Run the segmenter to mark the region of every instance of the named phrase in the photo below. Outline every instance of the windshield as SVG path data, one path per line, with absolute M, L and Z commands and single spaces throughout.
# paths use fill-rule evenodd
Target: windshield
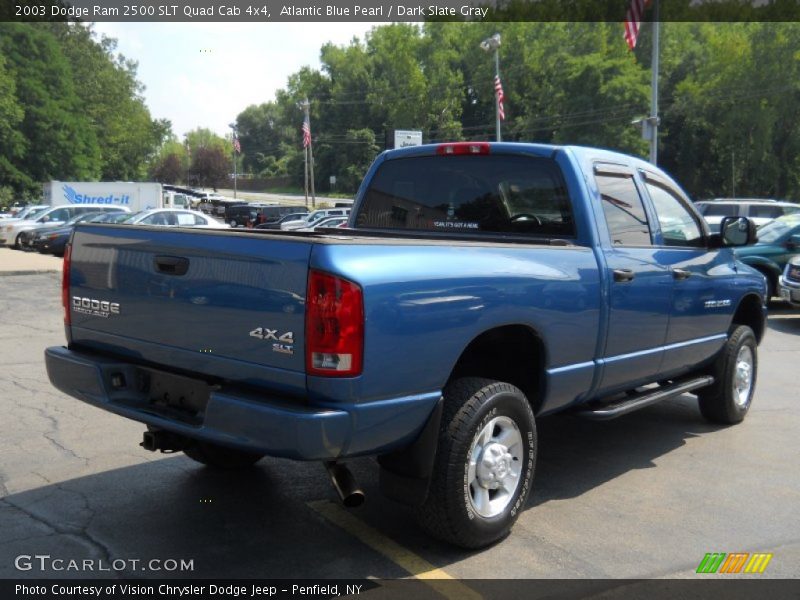
M 111 212 L 97 215 L 90 219 L 89 222 L 115 223 L 119 223 L 126 220 L 130 217 L 130 213 L 120 212 Z
M 31 219 L 51 207 L 47 206 L 43 206 L 39 207 L 27 207 L 23 209 L 17 214 L 15 218 L 22 219 Z
M 138 217 L 139 217 L 143 215 L 148 211 L 142 211 L 127 215 L 126 214 L 126 218 L 122 219 L 120 221 L 116 221 L 114 222 L 125 223 L 132 223 L 136 221 Z
M 783 218 L 769 222 L 758 229 L 758 244 L 771 244 L 776 242 L 777 240 L 793 230 L 800 229 L 800 219 L 796 218 L 787 219 Z

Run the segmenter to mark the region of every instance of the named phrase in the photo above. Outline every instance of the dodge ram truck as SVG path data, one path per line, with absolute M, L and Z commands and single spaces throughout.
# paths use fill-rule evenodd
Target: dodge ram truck
M 344 459 L 376 456 L 381 492 L 413 507 L 423 528 L 438 538 L 466 548 L 482 547 L 507 536 L 531 494 L 537 450 L 537 419 L 564 410 L 597 420 L 610 419 L 683 394 L 697 394 L 701 416 L 722 425 L 740 422 L 751 407 L 757 375 L 757 346 L 765 332 L 765 277 L 735 259 L 732 247 L 755 242 L 755 228 L 745 217 L 726 217 L 713 235 L 682 189 L 663 171 L 640 159 L 600 149 L 532 144 L 459 142 L 388 151 L 376 157 L 357 193 L 348 228 L 303 232 L 259 230 L 225 231 L 90 224 L 77 226 L 64 260 L 63 291 L 66 346 L 47 348 L 44 357 L 53 386 L 83 401 L 147 425 L 142 444 L 149 451 L 180 452 L 212 468 L 246 468 L 266 455 L 323 463 L 342 501 L 351 507 L 364 498 Z

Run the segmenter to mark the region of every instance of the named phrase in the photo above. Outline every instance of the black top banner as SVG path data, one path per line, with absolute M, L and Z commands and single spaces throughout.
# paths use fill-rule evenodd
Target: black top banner
M 0 21 L 44 21 L 61 20 L 139 22 L 356 22 L 484 21 L 623 22 L 632 0 L 422 0 L 361 0 L 330 1 L 306 0 L 289 1 L 262 0 L 74 0 L 70 2 L 59 0 L 5 0 L 0 8 Z M 658 2 L 658 21 L 744 22 L 749 21 L 800 21 L 800 0 L 649 0 L 642 21 L 652 20 Z

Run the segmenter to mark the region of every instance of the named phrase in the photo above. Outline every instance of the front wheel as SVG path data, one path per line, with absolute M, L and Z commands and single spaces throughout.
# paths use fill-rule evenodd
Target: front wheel
M 750 408 L 755 389 L 757 370 L 757 340 L 751 328 L 740 324 L 734 328 L 729 338 L 712 367 L 711 373 L 715 378 L 714 384 L 698 391 L 699 407 L 702 414 L 709 421 L 726 424 L 736 424 L 743 420 Z
M 481 378 L 461 378 L 448 385 L 444 393 L 444 410 L 435 463 L 427 499 L 416 511 L 422 527 L 436 538 L 466 548 L 481 548 L 501 539 L 509 533 L 529 497 L 535 467 L 537 436 L 532 409 L 525 395 L 516 387 L 507 383 Z

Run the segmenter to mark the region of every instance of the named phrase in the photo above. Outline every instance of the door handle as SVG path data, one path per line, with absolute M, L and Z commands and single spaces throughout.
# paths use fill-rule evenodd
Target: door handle
M 673 268 L 672 271 L 673 278 L 677 280 L 683 280 L 688 279 L 691 275 L 691 271 L 683 269 L 677 268 Z
M 634 270 L 626 269 L 614 269 L 613 272 L 613 277 L 615 282 L 628 282 L 633 280 L 635 276 Z
M 154 256 L 154 266 L 157 272 L 169 275 L 181 276 L 187 273 L 189 266 L 189 261 L 187 258 L 171 256 L 162 256 Z

